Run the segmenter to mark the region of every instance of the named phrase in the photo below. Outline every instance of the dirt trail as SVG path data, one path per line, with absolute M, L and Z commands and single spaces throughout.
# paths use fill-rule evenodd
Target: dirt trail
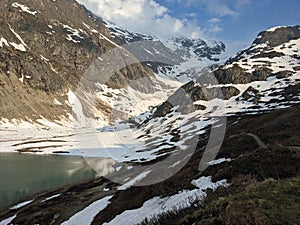
M 246 135 L 247 135 L 254 138 L 258 145 L 263 148 L 267 148 L 267 145 L 256 135 L 252 133 L 246 133 Z
M 252 133 L 240 133 L 242 134 L 238 134 L 230 136 L 230 138 L 238 137 L 241 136 L 246 135 L 251 137 L 254 138 L 258 145 L 263 148 L 267 148 L 267 145 L 256 135 Z

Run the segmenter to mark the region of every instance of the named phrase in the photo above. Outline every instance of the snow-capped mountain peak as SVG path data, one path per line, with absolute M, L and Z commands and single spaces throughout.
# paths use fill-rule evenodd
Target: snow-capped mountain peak
M 197 72 L 203 69 L 211 66 L 219 62 L 221 54 L 225 52 L 225 44 L 220 41 L 211 40 L 193 39 L 182 37 L 176 37 L 169 39 L 162 39 L 148 35 L 138 33 L 129 31 L 119 26 L 98 17 L 110 31 L 110 33 L 116 43 L 123 45 L 127 48 L 131 46 L 131 43 L 139 42 L 140 47 L 134 50 L 134 54 L 136 54 L 137 58 L 142 59 L 145 65 L 149 66 L 150 68 L 160 76 L 177 80 L 183 83 L 185 83 L 191 80 L 193 76 L 189 75 L 191 68 L 197 68 Z

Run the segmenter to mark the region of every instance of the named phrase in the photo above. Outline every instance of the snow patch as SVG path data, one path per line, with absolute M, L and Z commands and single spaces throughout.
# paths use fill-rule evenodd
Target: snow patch
M 54 104 L 57 105 L 63 106 L 61 105 L 64 105 L 55 98 L 54 100 Z
M 210 166 L 220 164 L 224 162 L 228 162 L 233 161 L 231 159 L 221 158 L 219 159 L 218 159 L 208 162 L 208 166 L 209 164 Z
M 9 46 L 8 42 L 5 38 L 1 37 L 0 40 L 0 47 L 3 47 L 3 44 L 7 46 L 8 47 Z
M 29 204 L 35 200 L 28 200 L 30 201 L 26 201 L 18 204 L 12 207 L 9 208 L 12 210 L 13 210 L 21 208 Z
M 20 10 L 30 14 L 32 15 L 36 15 L 37 11 L 31 11 L 29 7 L 26 6 L 15 2 L 15 3 L 12 4 L 12 6 L 16 8 L 20 8 Z
M 191 190 L 183 190 L 174 195 L 162 198 L 157 196 L 145 202 L 144 202 L 143 206 L 137 209 L 127 210 L 122 213 L 109 222 L 103 225 L 113 225 L 117 224 L 128 225 L 136 224 L 140 223 L 147 218 L 148 219 L 158 216 L 166 212 L 171 211 L 183 209 L 189 207 L 197 201 L 201 202 L 205 199 L 206 195 L 205 190 L 209 188 L 215 190 L 219 187 L 222 186 L 228 187 L 228 184 L 226 180 L 219 181 L 215 183 L 211 182 L 211 177 L 203 177 L 191 182 L 199 188 Z
M 24 83 L 24 78 L 25 78 L 23 74 L 22 75 L 21 79 L 20 77 L 19 80 L 21 83 Z
M 17 214 L 15 215 L 0 222 L 0 225 L 10 225 L 13 220 L 17 217 Z
M 212 177 L 210 176 L 208 177 L 201 177 L 198 179 L 192 181 L 191 184 L 192 184 L 198 188 L 202 190 L 210 189 L 215 190 L 219 187 L 221 186 L 226 187 L 230 186 L 229 185 L 227 182 L 227 180 L 222 180 L 215 183 L 212 182 Z
M 72 108 L 74 114 L 76 118 L 74 118 L 78 121 L 84 120 L 85 116 L 83 112 L 83 108 L 81 103 L 79 99 L 73 91 L 69 90 L 67 94 L 68 98 L 68 102 L 69 104 Z
M 57 194 L 55 195 L 54 195 L 45 199 L 42 201 L 40 202 L 45 202 L 58 197 L 62 195 L 61 194 Z
M 88 25 L 86 23 L 82 22 L 83 25 L 89 30 L 93 33 L 98 33 L 98 31 L 97 30 L 92 28 Z
M 136 177 L 123 185 L 117 188 L 119 189 L 116 190 L 125 190 L 129 188 L 143 179 L 152 171 L 150 170 L 151 171 L 147 171 L 140 174 Z
M 93 203 L 81 211 L 72 216 L 70 219 L 62 223 L 61 225 L 73 225 L 77 224 L 86 225 L 91 224 L 95 216 L 101 211 L 107 207 L 107 206 L 110 202 L 108 201 L 114 196 L 108 196 Z
M 71 27 L 68 25 L 62 24 L 63 28 L 67 30 L 67 32 L 70 32 L 67 35 L 66 39 L 75 43 L 80 43 L 80 41 L 73 38 L 76 37 L 80 39 L 84 39 L 85 38 L 80 35 L 80 31 L 76 29 Z
M 49 62 L 49 59 L 48 59 L 42 55 L 40 54 L 41 59 L 44 61 Z
M 24 52 L 26 52 L 26 49 L 24 45 L 22 44 L 17 44 L 13 42 L 8 43 L 11 45 L 17 50 Z
M 15 31 L 10 25 L 9 23 L 8 26 L 9 24 L 9 28 L 11 31 L 21 43 L 22 44 L 17 44 L 13 42 L 8 43 L 11 45 L 17 50 L 24 51 L 22 52 L 26 51 L 26 48 L 24 48 L 28 46 L 26 44 L 23 40 L 19 34 L 15 32 Z
M 285 28 L 288 26 L 275 26 L 277 27 L 273 27 L 265 31 L 269 32 L 273 32 L 280 28 Z
M 100 34 L 100 39 L 103 39 L 107 41 L 113 45 L 118 48 L 122 48 L 122 47 L 118 45 L 114 42 L 112 41 L 104 35 L 102 34 Z

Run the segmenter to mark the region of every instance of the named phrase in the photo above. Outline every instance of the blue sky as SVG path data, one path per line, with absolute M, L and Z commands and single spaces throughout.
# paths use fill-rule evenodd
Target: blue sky
M 300 24 L 300 0 L 218 0 L 184 0 L 156 0 L 159 4 L 163 5 L 167 8 L 170 15 L 181 19 L 196 20 L 198 24 L 203 30 L 204 33 L 210 37 L 228 41 L 241 40 L 253 40 L 256 36 L 258 32 L 268 29 L 273 26 L 286 25 L 291 25 Z
M 86 6 L 96 14 L 106 19 L 132 31 L 148 34 L 162 38 L 170 38 L 178 36 L 183 36 L 191 38 L 214 39 L 223 41 L 230 48 L 234 51 L 245 47 L 253 41 L 259 32 L 275 26 L 300 24 L 300 0 L 76 0 Z

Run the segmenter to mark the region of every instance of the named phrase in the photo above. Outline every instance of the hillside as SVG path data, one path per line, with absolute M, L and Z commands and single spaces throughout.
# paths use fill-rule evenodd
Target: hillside
M 299 195 L 297 191 L 299 176 L 299 125 L 298 121 L 299 103 L 299 83 L 300 79 L 299 64 L 300 43 L 299 26 L 287 26 L 274 28 L 260 33 L 249 48 L 242 51 L 214 70 L 204 70 L 196 72 L 196 78 L 180 87 L 161 104 L 143 113 L 104 127 L 95 125 L 85 130 L 74 130 L 71 137 L 53 137 L 53 141 L 63 140 L 73 147 L 60 146 L 66 155 L 82 155 L 86 161 L 97 173 L 98 177 L 91 181 L 51 191 L 34 197 L 33 201 L 19 208 L 8 210 L 0 214 L 0 218 L 16 224 L 69 224 L 76 223 L 101 224 L 245 224 L 245 221 L 255 224 L 297 223 L 299 215 L 296 202 L 288 203 L 286 199 L 298 200 Z M 52 149 L 46 150 L 36 147 L 33 142 L 15 140 L 7 143 L 7 147 L 13 150 L 43 153 L 55 153 Z M 281 203 L 288 207 L 292 213 L 279 212 L 272 214 L 271 210 L 282 209 Z M 268 193 L 274 195 L 275 200 L 268 197 Z
M 99 21 L 94 21 L 76 1 L 30 1 L 22 0 L 17 3 L 13 1 L 2 2 L 0 21 L 1 31 L 0 51 L 1 63 L 0 69 L 1 77 L 1 94 L 0 111 L 1 119 L 12 119 L 35 122 L 39 120 L 47 120 L 51 122 L 70 119 L 69 114 L 73 114 L 71 104 L 68 100 L 68 93 L 77 91 L 83 101 L 88 101 L 90 90 L 98 91 L 94 81 L 86 82 L 85 90 L 81 90 L 80 84 L 88 69 L 93 64 L 98 63 L 101 67 L 100 57 L 118 46 L 111 39 L 109 30 Z M 125 53 L 120 51 L 114 60 L 119 60 L 126 66 L 122 70 L 114 72 L 105 82 L 109 87 L 120 88 L 127 87 L 130 81 L 142 78 L 148 80 L 149 85 L 144 81 L 144 91 L 153 91 L 152 84 L 154 76 L 151 70 L 138 63 L 127 66 Z M 107 111 L 112 110 L 107 105 L 104 110 L 94 108 L 84 113 L 91 118 L 97 116 L 107 121 Z M 98 71 L 97 77 L 103 77 L 107 71 Z M 107 103 L 99 101 L 99 105 L 103 107 Z M 94 116 L 96 109 L 98 114 Z

